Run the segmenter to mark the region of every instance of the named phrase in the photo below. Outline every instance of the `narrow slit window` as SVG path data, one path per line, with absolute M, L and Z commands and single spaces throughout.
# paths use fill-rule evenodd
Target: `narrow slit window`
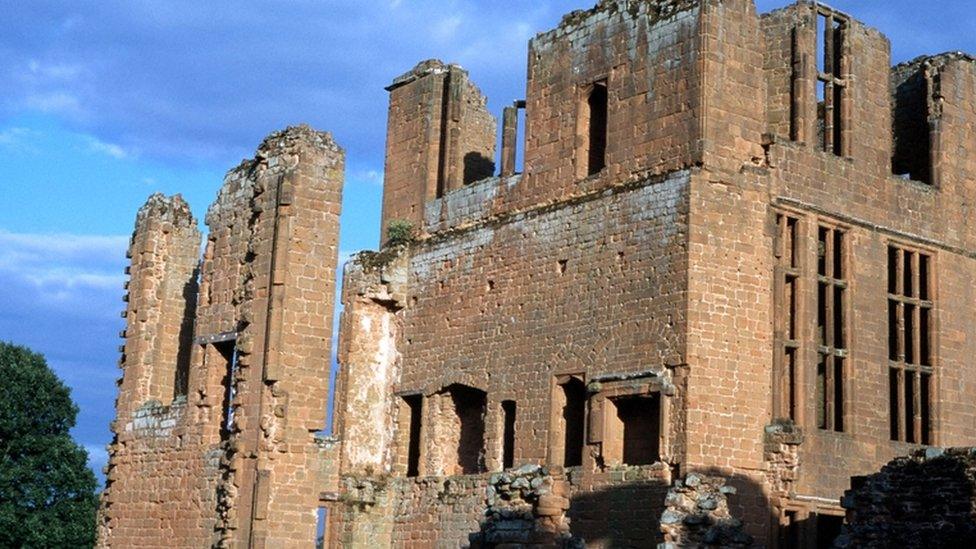
M 801 274 L 798 258 L 798 218 L 785 214 L 776 214 L 776 243 L 775 250 L 777 267 L 775 285 L 775 332 L 774 336 L 775 354 L 773 381 L 774 415 L 776 419 L 797 420 L 797 355 L 800 344 L 797 329 L 799 283 Z
M 580 131 L 584 144 L 580 153 L 580 160 L 585 163 L 586 169 L 582 171 L 582 176 L 591 176 L 599 173 L 606 167 L 607 161 L 608 121 L 608 104 L 609 100 L 607 80 L 600 80 L 591 85 L 581 110 L 582 118 L 580 126 Z
M 406 475 L 409 477 L 415 477 L 419 475 L 422 412 L 423 408 L 423 398 L 421 394 L 402 397 L 406 405 L 409 415 L 409 419 L 407 445 L 407 464 Z
M 888 278 L 889 386 L 890 434 L 892 440 L 928 445 L 932 443 L 931 412 L 931 396 L 935 359 L 933 355 L 933 315 L 931 257 L 925 253 L 896 246 L 888 246 Z
M 516 417 L 516 402 L 511 400 L 502 401 L 503 421 L 503 434 L 502 439 L 503 447 L 502 458 L 503 468 L 507 469 L 514 466 L 515 433 Z
M 236 339 L 212 344 L 214 349 L 222 359 L 224 376 L 223 381 L 223 396 L 221 426 L 221 436 L 225 441 L 230 435 L 233 427 L 235 410 L 234 401 L 236 390 L 235 386 L 237 367 Z
M 818 365 L 816 395 L 818 428 L 840 432 L 844 431 L 845 402 L 848 396 L 845 391 L 848 375 L 845 361 L 849 351 L 848 344 L 847 307 L 848 269 L 847 236 L 844 231 L 835 227 L 818 226 L 817 318 L 818 322 Z
M 564 405 L 561 412 L 563 443 L 563 449 L 562 464 L 567 467 L 582 465 L 582 459 L 584 446 L 585 428 L 586 389 L 582 381 L 576 378 L 572 378 L 567 382 L 561 385 Z
M 316 528 L 316 532 L 315 549 L 325 549 L 328 545 L 328 534 L 327 530 L 328 518 L 328 509 L 325 507 L 318 507 L 316 514 L 317 521 Z

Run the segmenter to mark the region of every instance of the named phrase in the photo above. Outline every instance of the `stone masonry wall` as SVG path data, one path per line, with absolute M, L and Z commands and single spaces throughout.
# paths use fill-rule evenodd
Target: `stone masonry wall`
M 273 134 L 263 142 L 254 159 L 231 171 L 207 219 L 210 228 L 198 295 L 185 289 L 195 285 L 200 236 L 184 202 L 153 197 L 138 217 L 134 245 L 128 336 L 135 343 L 129 353 L 143 369 L 125 369 L 102 509 L 99 545 L 132 546 L 300 546 L 315 540 L 315 512 L 321 492 L 319 459 L 322 451 L 313 434 L 324 427 L 330 357 L 331 327 L 343 163 L 343 154 L 329 136 L 301 126 Z M 190 356 L 183 393 L 171 401 L 148 398 L 130 387 L 156 370 L 173 374 L 178 356 Z M 185 314 L 169 301 L 176 285 L 164 279 L 177 272 L 184 309 L 199 301 L 191 349 Z M 140 360 L 150 337 L 181 338 L 182 351 Z M 178 249 L 168 242 L 184 242 Z
M 487 100 L 468 78 L 468 73 L 457 65 L 447 65 L 438 60 L 426 60 L 396 79 L 387 89 L 390 93 L 381 240 L 386 241 L 386 228 L 392 220 L 408 221 L 419 230 L 423 224 L 425 203 L 448 192 L 493 175 L 496 133 L 496 120 L 487 110 Z
M 106 469 L 106 486 L 102 494 L 98 528 L 99 546 L 146 546 L 161 538 L 183 545 L 210 544 L 215 515 L 213 510 L 217 459 L 214 442 L 205 440 L 190 419 L 187 390 L 192 323 L 196 295 L 200 233 L 185 201 L 180 196 L 168 197 L 155 193 L 138 212 L 128 254 L 132 261 L 128 271 L 125 343 L 120 364 L 122 371 L 117 402 L 118 418 L 112 423 L 113 440 L 108 449 L 110 459 Z
M 945 450 L 933 448 L 914 452 L 911 456 L 898 458 L 885 465 L 879 473 L 852 479 L 852 487 L 842 500 L 847 513 L 847 522 L 834 547 L 972 547 L 976 542 L 976 449 L 964 448 Z
M 217 319 L 236 324 L 236 365 L 232 379 L 232 420 L 225 435 L 227 450 L 224 474 L 219 487 L 222 544 L 252 547 L 298 545 L 313 539 L 320 487 L 316 484 L 319 450 L 313 434 L 325 426 L 339 217 L 344 156 L 330 136 L 300 125 L 267 137 L 256 156 L 228 174 L 225 190 L 207 216 L 212 227 L 227 226 L 228 234 L 211 241 L 211 249 L 243 250 L 244 254 L 229 258 L 208 251 L 210 263 L 205 263 L 204 276 L 217 280 L 238 274 L 232 297 L 233 316 L 228 308 Z M 247 205 L 246 215 L 235 205 L 242 201 Z M 220 301 L 207 304 L 219 311 Z M 247 236 L 235 242 L 235 233 Z
M 429 59 L 391 84 L 382 224 L 406 220 L 414 230 L 410 238 L 355 257 L 344 270 L 333 437 L 314 438 L 325 422 L 343 153 L 329 136 L 301 126 L 271 135 L 251 159 L 230 172 L 206 219 L 210 230 L 195 294 L 199 233 L 182 200 L 153 196 L 136 219 L 118 412 L 99 522 L 100 546 L 299 547 L 314 540 L 316 507 L 328 509 L 327 541 L 334 546 L 454 547 L 470 543 L 534 542 L 541 522 L 564 541 L 585 539 L 588 547 L 650 546 L 660 542 L 747 543 L 736 530 L 684 529 L 735 516 L 758 546 L 828 543 L 817 536 L 840 527 L 838 499 L 852 476 L 866 474 L 919 445 L 891 440 L 890 339 L 888 246 L 929 255 L 929 331 L 928 391 L 912 404 L 932 403 L 923 414 L 896 411 L 896 423 L 928 420 L 930 445 L 967 445 L 976 435 L 975 311 L 976 286 L 975 159 L 969 150 L 976 134 L 976 60 L 953 52 L 890 68 L 890 43 L 881 33 L 840 12 L 807 0 L 760 17 L 752 0 L 601 0 L 590 10 L 573 12 L 529 43 L 524 174 L 492 177 L 496 129 L 485 98 L 460 67 Z M 944 506 L 945 523 L 923 520 L 912 534 L 968 536 L 973 478 L 966 452 L 930 450 L 896 462 L 849 494 L 850 540 L 901 535 L 866 525 L 874 515 L 910 521 L 925 507 Z M 820 18 L 836 25 L 838 105 L 817 96 Z M 843 235 L 841 282 L 818 272 L 835 240 L 820 244 L 820 229 Z M 830 392 L 821 354 L 843 365 Z M 785 265 L 781 216 L 791 218 L 790 265 Z M 546 468 L 559 494 L 533 492 Z M 841 327 L 843 349 L 828 342 L 828 320 Z M 827 305 L 819 296 L 822 283 L 844 291 Z M 879 497 L 893 486 L 905 488 L 904 499 Z M 940 500 L 920 478 L 947 486 Z M 836 136 L 840 144 L 824 152 L 823 136 Z M 787 330 L 792 359 L 782 367 Z

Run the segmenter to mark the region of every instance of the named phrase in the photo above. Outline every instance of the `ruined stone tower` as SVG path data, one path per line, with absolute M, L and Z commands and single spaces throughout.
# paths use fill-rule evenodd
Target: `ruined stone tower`
M 844 513 L 839 501 L 851 478 L 920 447 L 976 444 L 976 409 L 972 293 L 976 280 L 976 228 L 968 221 L 975 198 L 976 159 L 968 148 L 976 136 L 976 59 L 957 53 L 922 58 L 891 68 L 888 39 L 844 13 L 807 0 L 760 16 L 751 0 L 605 0 L 529 41 L 527 95 L 504 108 L 500 129 L 466 70 L 434 60 L 422 62 L 390 85 L 381 251 L 360 253 L 344 266 L 336 388 L 327 386 L 343 156 L 330 137 L 300 126 L 268 137 L 252 160 L 230 172 L 206 220 L 211 231 L 198 273 L 196 226 L 180 198 L 151 197 L 136 219 L 118 411 L 100 520 L 101 546 L 308 547 L 321 527 L 329 547 L 491 547 L 497 544 L 652 547 L 663 540 L 661 513 L 682 494 L 722 492 L 722 515 L 736 517 L 759 547 L 826 545 L 839 533 Z M 320 438 L 330 389 L 334 394 L 332 436 Z M 707 491 L 674 481 L 718 477 Z M 524 142 L 517 142 L 518 110 L 525 108 Z M 502 137 L 497 174 L 494 164 L 496 134 Z

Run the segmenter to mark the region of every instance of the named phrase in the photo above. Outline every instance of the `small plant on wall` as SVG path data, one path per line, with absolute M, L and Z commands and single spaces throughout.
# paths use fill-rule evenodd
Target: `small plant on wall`
M 396 246 L 410 243 L 416 240 L 416 231 L 414 226 L 410 221 L 399 219 L 394 219 L 389 222 L 387 226 L 387 245 Z

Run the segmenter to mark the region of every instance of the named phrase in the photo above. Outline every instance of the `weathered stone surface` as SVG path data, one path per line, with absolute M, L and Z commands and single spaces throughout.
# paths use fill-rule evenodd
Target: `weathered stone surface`
M 839 499 L 850 480 L 922 445 L 970 444 L 976 433 L 972 288 L 976 287 L 976 224 L 968 223 L 976 196 L 976 161 L 967 147 L 976 139 L 976 61 L 964 54 L 943 54 L 890 68 L 890 44 L 881 33 L 819 3 L 805 1 L 759 16 L 751 0 L 604 0 L 529 41 L 527 96 L 507 104 L 504 176 L 493 176 L 496 125 L 483 95 L 459 66 L 430 59 L 392 82 L 382 220 L 386 247 L 356 255 L 344 268 L 332 435 L 315 437 L 325 423 L 343 153 L 329 136 L 302 126 L 271 135 L 251 159 L 230 172 L 207 218 L 209 234 L 196 290 L 199 234 L 182 201 L 153 196 L 139 216 L 132 246 L 124 366 L 100 525 L 101 545 L 300 547 L 314 539 L 317 507 L 328 510 L 325 541 L 335 547 L 458 547 L 474 539 L 501 547 L 586 540 L 592 547 L 705 545 L 814 546 L 832 542 L 843 520 Z M 515 144 L 513 118 L 525 106 L 525 143 Z M 512 165 L 520 145 L 525 166 Z
M 661 516 L 661 527 L 665 541 L 659 547 L 667 548 L 734 547 L 753 547 L 753 538 L 743 531 L 742 522 L 731 515 L 726 496 L 735 492 L 725 485 L 725 479 L 691 473 L 683 480 L 677 480 L 669 491 L 665 501 L 666 507 Z

